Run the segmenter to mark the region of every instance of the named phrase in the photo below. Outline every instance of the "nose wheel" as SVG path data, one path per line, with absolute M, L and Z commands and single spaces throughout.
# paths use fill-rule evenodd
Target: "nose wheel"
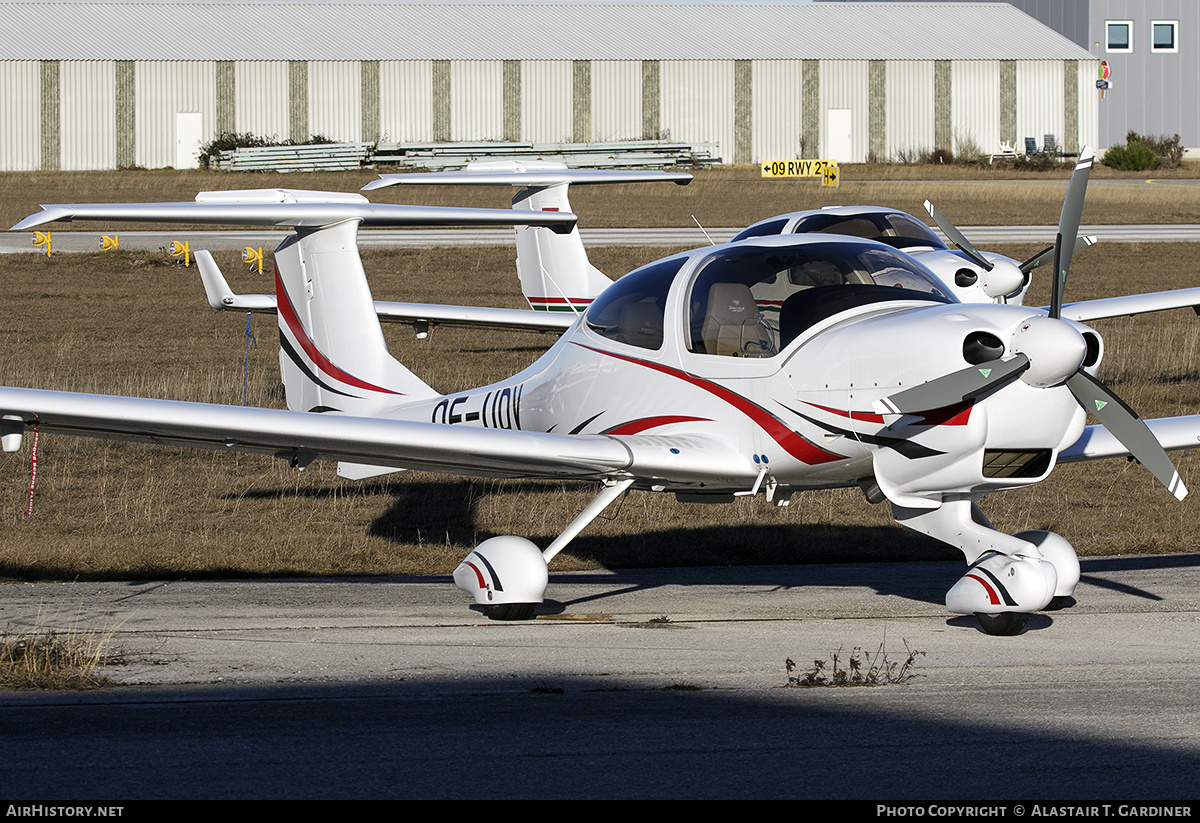
M 975 616 L 982 630 L 987 634 L 995 636 L 1013 636 L 1018 634 L 1025 628 L 1029 615 L 1028 613 L 1008 612 L 995 613 L 993 614 L 976 612 Z
M 484 610 L 487 617 L 492 620 L 503 621 L 517 621 L 533 619 L 537 603 L 506 603 L 486 606 Z

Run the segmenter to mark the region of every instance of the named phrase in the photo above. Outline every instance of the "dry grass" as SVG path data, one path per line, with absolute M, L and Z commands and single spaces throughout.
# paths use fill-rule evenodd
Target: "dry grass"
M 50 690 L 99 688 L 113 684 L 104 671 L 107 666 L 121 659 L 111 651 L 111 643 L 114 632 L 109 630 L 74 629 L 58 630 L 39 626 L 32 629 L 0 631 L 0 690 Z
M 699 171 L 687 188 L 668 184 L 579 187 L 571 192 L 571 201 L 586 227 L 693 227 L 693 215 L 706 227 L 739 227 L 781 213 L 830 205 L 884 204 L 923 216 L 922 201 L 930 199 L 958 225 L 1056 225 L 1071 166 L 1044 173 L 1024 173 L 994 166 L 880 166 L 844 166 L 840 189 L 822 188 L 817 180 L 774 180 L 761 178 L 758 167 L 735 166 Z M 372 172 L 284 174 L 238 174 L 198 171 L 166 171 L 27 173 L 0 173 L 0 219 L 6 227 L 33 213 L 44 203 L 119 202 L 191 200 L 199 190 L 279 187 L 354 192 L 378 175 Z M 1083 219 L 1085 223 L 1153 222 L 1200 223 L 1200 186 L 1146 184 L 1147 175 L 1127 175 L 1096 165 Z M 387 188 L 371 193 L 370 200 L 380 202 L 508 208 L 513 191 L 504 187 L 404 187 Z M 1158 180 L 1200 176 L 1200 164 L 1156 174 Z
M 588 484 L 474 481 L 410 472 L 356 484 L 338 480 L 331 464 L 316 463 L 302 474 L 268 458 L 159 448 L 59 436 L 41 438 L 35 517 L 25 519 L 30 437 L 19 454 L 0 456 L 6 470 L 0 483 L 0 577 L 27 579 L 448 573 L 476 542 L 496 534 L 525 534 L 544 546 L 595 494 Z M 0 324 L 0 384 L 241 404 L 243 386 L 244 316 L 212 313 L 206 306 L 197 275 L 156 255 L 8 255 L 3 261 L 7 303 Z M 556 569 L 960 557 L 956 551 L 894 526 L 887 506 L 868 506 L 857 489 L 799 494 L 785 510 L 748 498 L 726 506 L 686 506 L 667 496 L 636 492 L 591 525 L 555 563 Z M 989 498 L 983 507 L 1002 530 L 1054 527 L 1083 554 L 1200 550 L 1200 509 L 1192 500 L 1180 506 L 1136 465 L 1110 461 L 1061 468 L 1043 485 Z M 1166 314 L 1097 324 L 1108 345 L 1103 378 L 1147 418 L 1200 411 L 1196 318 L 1189 310 Z M 377 298 L 520 307 L 511 248 L 377 251 L 363 255 Z M 428 341 L 417 341 L 406 327 L 387 327 L 388 342 L 398 357 L 439 390 L 454 391 L 510 374 L 533 361 L 552 342 L 549 337 L 438 328 Z M 1078 256 L 1068 299 L 1198 285 L 1191 244 L 1100 245 Z M 252 323 L 260 348 L 251 356 L 250 403 L 280 406 L 274 322 L 257 316 Z M 596 249 L 592 259 L 601 270 L 617 275 L 670 249 Z M 216 255 L 236 291 L 269 292 L 269 277 L 247 274 L 234 253 Z M 1200 459 L 1188 452 L 1176 459 L 1185 478 L 1200 483 Z M 616 214 L 652 214 L 660 201 L 654 194 Z M 214 175 L 180 174 L 189 192 L 214 185 Z M 42 201 L 93 199 L 99 192 L 81 185 L 73 197 L 43 197 Z M 171 197 L 167 175 L 143 194 Z M 286 185 L 331 186 L 330 182 L 288 177 Z M 221 178 L 259 185 L 280 185 L 258 177 Z M 1021 259 L 1034 248 L 998 249 Z M 130 173 L 130 180 L 151 179 L 163 173 Z M 664 186 L 663 197 L 686 191 Z

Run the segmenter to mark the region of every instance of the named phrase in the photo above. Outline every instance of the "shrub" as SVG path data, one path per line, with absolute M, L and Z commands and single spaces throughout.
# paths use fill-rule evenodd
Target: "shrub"
M 221 152 L 233 150 L 239 148 L 251 148 L 272 145 L 266 138 L 259 137 L 249 132 L 243 133 L 226 132 L 219 135 L 207 144 L 201 146 L 198 160 L 201 168 L 209 169 Z
M 929 155 L 928 162 L 932 164 L 953 164 L 955 160 L 953 151 L 949 148 L 937 148 Z
M 1055 154 L 1040 152 L 1039 153 L 1019 155 L 1012 165 L 1014 169 L 1021 171 L 1029 171 L 1033 172 L 1055 170 L 1061 167 L 1061 159 Z
M 222 152 L 243 148 L 256 148 L 274 146 L 316 145 L 330 144 L 336 142 L 320 134 L 313 135 L 305 141 L 285 140 L 281 141 L 276 138 L 263 138 L 248 132 L 244 133 L 225 132 L 201 147 L 198 159 L 201 168 L 209 169 Z
M 1180 134 L 1175 134 L 1169 138 L 1164 135 L 1151 137 L 1139 135 L 1131 129 L 1127 134 L 1127 142 L 1130 146 L 1135 143 L 1143 144 L 1159 157 L 1162 166 L 1169 168 L 1177 168 L 1182 162 L 1184 150 L 1180 143 Z
M 1103 158 L 1102 162 L 1109 167 L 1125 171 L 1141 171 L 1157 168 L 1161 162 L 1159 156 L 1149 147 L 1144 143 L 1137 141 L 1132 141 L 1125 145 L 1117 145 L 1108 149 Z

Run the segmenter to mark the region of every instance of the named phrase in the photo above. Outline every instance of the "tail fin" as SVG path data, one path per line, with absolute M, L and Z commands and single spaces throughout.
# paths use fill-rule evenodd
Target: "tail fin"
M 289 409 L 294 411 L 339 412 L 367 417 L 386 407 L 421 398 L 437 396 L 435 391 L 389 355 L 356 245 L 358 221 L 351 220 L 313 231 L 302 231 L 287 238 L 275 251 L 276 298 L 280 336 L 280 365 Z
M 519 227 L 516 231 L 517 269 L 523 295 L 534 311 L 561 311 L 581 313 L 612 281 L 590 263 L 577 228 L 569 234 L 558 235 L 533 227 Z M 513 199 L 513 209 L 536 212 L 571 212 L 568 196 L 569 182 L 564 182 L 552 186 L 522 188 Z
M 641 170 L 627 171 L 571 169 L 560 163 L 537 161 L 497 161 L 468 164 L 462 171 L 416 174 L 384 175 L 363 188 L 369 190 L 397 184 L 500 185 L 521 188 L 512 201 L 514 210 L 545 213 L 571 212 L 567 190 L 571 184 L 581 185 L 671 181 L 684 186 L 692 180 L 691 174 Z M 577 228 L 568 233 L 555 234 L 536 227 L 518 226 L 516 233 L 517 265 L 523 295 L 534 310 L 581 313 L 612 281 L 590 264 Z

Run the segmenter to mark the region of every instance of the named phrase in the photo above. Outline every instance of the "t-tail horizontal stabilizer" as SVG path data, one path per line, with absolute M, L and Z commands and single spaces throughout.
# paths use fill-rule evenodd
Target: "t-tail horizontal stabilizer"
M 673 182 L 683 186 L 691 182 L 692 174 L 649 170 L 615 170 L 571 169 L 560 163 L 541 161 L 495 161 L 468 164 L 462 171 L 383 175 L 365 186 L 364 191 L 395 185 L 483 185 L 516 187 L 520 189 L 512 201 L 514 211 L 532 213 L 562 213 L 571 211 L 567 190 L 573 185 L 623 184 L 649 182 Z M 534 311 L 580 314 L 612 281 L 591 265 L 577 230 L 564 234 L 553 235 L 533 227 L 518 226 L 516 230 L 517 264 L 523 294 Z

